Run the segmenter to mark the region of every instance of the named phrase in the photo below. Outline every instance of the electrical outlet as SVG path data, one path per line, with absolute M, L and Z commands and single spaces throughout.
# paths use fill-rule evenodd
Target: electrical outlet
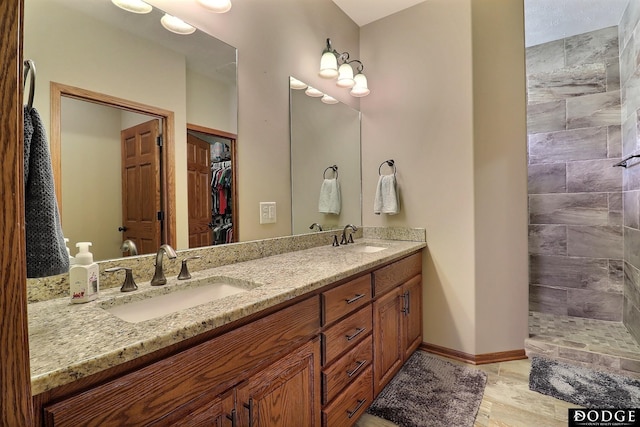
M 276 223 L 276 202 L 260 202 L 260 224 Z

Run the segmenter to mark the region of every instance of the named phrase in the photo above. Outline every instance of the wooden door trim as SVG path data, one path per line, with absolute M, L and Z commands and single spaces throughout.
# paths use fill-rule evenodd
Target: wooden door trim
M 175 123 L 174 112 L 156 107 L 72 86 L 51 81 L 51 114 L 50 147 L 56 194 L 60 211 L 62 207 L 62 201 L 61 176 L 62 172 L 61 161 L 61 100 L 63 96 L 80 100 L 113 107 L 133 112 L 154 116 L 162 119 L 162 130 L 164 143 L 162 152 L 163 172 L 161 177 L 165 216 L 165 224 L 163 240 L 174 247 L 177 243 L 176 236 L 175 166 Z
M 0 84 L 0 129 L 0 163 L 2 167 L 0 183 L 0 199 L 3 213 L 0 220 L 0 239 L 3 243 L 0 253 L 0 275 L 3 284 L 0 288 L 0 324 L 2 329 L 0 336 L 0 426 L 33 426 L 33 409 L 31 391 L 27 314 L 25 237 L 24 230 L 23 112 L 22 107 L 23 81 L 22 73 L 23 67 L 22 37 L 23 27 L 23 0 L 0 1 L 0 26 L 2 30 L 0 37 Z
M 237 144 L 237 134 L 235 134 L 220 130 L 189 123 L 187 123 L 187 130 L 191 130 L 208 134 L 228 139 L 232 141 L 231 146 L 232 182 L 232 218 L 234 242 L 240 242 L 239 226 L 238 203 L 238 179 Z

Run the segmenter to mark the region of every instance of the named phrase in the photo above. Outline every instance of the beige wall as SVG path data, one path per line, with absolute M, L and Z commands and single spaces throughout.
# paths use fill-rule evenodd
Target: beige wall
M 523 2 L 508 0 L 472 0 L 474 151 L 476 277 L 475 292 L 476 316 L 476 354 L 523 349 L 523 341 L 528 335 L 528 269 L 526 115 L 526 103 Z
M 527 331 L 526 135 L 524 109 L 524 53 L 522 3 L 509 0 L 472 0 L 449 0 L 429 0 L 421 4 L 361 28 L 361 56 L 367 67 L 372 94 L 361 101 L 363 119 L 363 224 L 369 225 L 426 227 L 429 250 L 424 259 L 424 341 L 470 354 L 478 354 L 523 349 Z M 376 216 L 371 212 L 378 165 L 388 157 L 396 160 L 402 207 L 398 216 Z

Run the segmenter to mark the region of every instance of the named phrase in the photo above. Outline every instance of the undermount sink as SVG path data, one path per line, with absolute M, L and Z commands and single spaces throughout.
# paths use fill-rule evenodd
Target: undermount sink
M 356 244 L 358 245 L 351 246 L 350 249 L 355 252 L 366 253 L 373 253 L 381 251 L 387 249 L 387 247 L 380 246 L 376 246 L 364 244 Z
M 134 323 L 142 322 L 203 304 L 248 291 L 252 287 L 245 284 L 230 283 L 226 281 L 216 281 L 198 286 L 193 286 L 167 293 L 157 294 L 141 299 L 129 300 L 123 303 L 107 307 L 103 306 L 104 310 L 127 322 Z

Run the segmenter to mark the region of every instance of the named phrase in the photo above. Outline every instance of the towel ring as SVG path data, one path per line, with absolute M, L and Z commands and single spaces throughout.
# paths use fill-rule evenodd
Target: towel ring
M 329 169 L 333 170 L 333 171 L 335 175 L 335 179 L 339 178 L 338 177 L 338 169 L 337 165 L 333 165 L 326 168 L 323 173 L 323 178 L 326 179 L 326 173 Z
M 35 91 L 36 77 L 36 71 L 34 62 L 30 59 L 24 60 L 24 64 L 23 83 L 26 87 L 27 79 L 30 75 L 29 95 L 27 107 L 30 112 L 33 107 L 33 103 Z
M 391 159 L 382 162 L 379 167 L 379 175 L 381 175 L 381 170 L 382 166 L 386 163 L 388 166 L 393 168 L 393 174 L 395 175 L 397 170 L 393 159 Z

